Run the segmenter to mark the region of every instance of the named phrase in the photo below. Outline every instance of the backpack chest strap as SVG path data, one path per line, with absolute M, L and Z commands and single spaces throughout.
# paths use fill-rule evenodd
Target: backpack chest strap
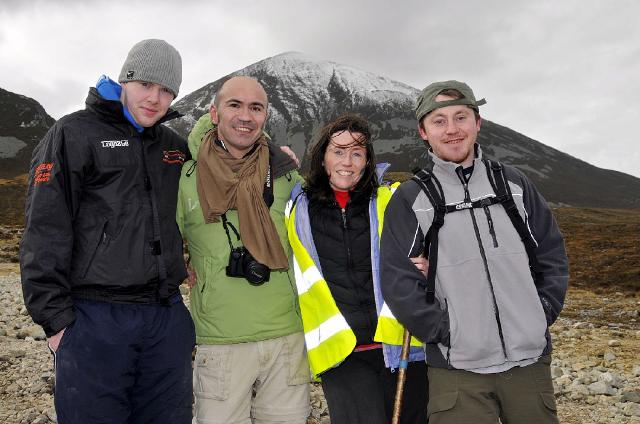
M 502 204 L 511 222 L 523 243 L 529 259 L 530 270 L 536 284 L 543 278 L 535 251 L 537 245 L 530 232 L 527 225 L 521 216 L 507 182 L 502 165 L 498 162 L 483 159 L 495 196 L 487 197 L 470 202 L 461 202 L 450 205 L 446 205 L 442 187 L 438 180 L 431 171 L 425 169 L 418 171 L 411 179 L 418 184 L 429 200 L 434 210 L 434 215 L 432 223 L 424 238 L 424 244 L 423 255 L 427 256 L 429 263 L 426 281 L 419 280 L 420 285 L 425 291 L 427 303 L 433 303 L 435 298 L 435 281 L 438 258 L 438 234 L 440 229 L 444 224 L 444 218 L 446 214 L 475 208 L 484 208 L 496 204 Z

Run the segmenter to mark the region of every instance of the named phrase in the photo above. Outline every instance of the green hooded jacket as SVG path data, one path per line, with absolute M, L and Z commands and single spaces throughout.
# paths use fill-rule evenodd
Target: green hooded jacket
M 221 222 L 205 224 L 196 189 L 197 163 L 192 159 L 184 164 L 180 180 L 177 213 L 177 220 L 181 233 L 188 244 L 191 261 L 197 275 L 197 283 L 191 291 L 191 311 L 195 325 L 198 344 L 226 344 L 266 340 L 302 331 L 302 326 L 293 270 L 277 271 L 272 270 L 269 281 L 259 286 L 250 285 L 244 278 L 228 277 L 225 270 L 228 263 L 230 251 L 228 240 Z M 271 142 L 269 146 L 274 183 L 274 202 L 270 208 L 270 213 L 287 256 L 291 258 L 291 249 L 288 242 L 284 216 L 286 203 L 295 184 L 302 180 L 293 162 Z M 200 118 L 189 136 L 189 146 L 192 156 L 196 159 L 203 135 L 213 127 L 208 114 Z M 235 228 L 239 228 L 237 212 L 230 209 L 226 214 L 228 220 Z M 231 231 L 234 248 L 242 244 Z

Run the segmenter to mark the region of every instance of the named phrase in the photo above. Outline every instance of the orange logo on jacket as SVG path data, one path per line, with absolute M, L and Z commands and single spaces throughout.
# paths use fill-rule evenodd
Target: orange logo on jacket
M 167 163 L 168 164 L 176 164 L 181 165 L 185 162 L 186 156 L 182 151 L 176 150 L 171 150 L 169 151 L 163 151 L 163 162 Z
M 43 163 L 38 165 L 34 173 L 34 185 L 39 185 L 37 184 L 49 182 L 51 175 L 51 171 L 53 168 L 53 163 Z

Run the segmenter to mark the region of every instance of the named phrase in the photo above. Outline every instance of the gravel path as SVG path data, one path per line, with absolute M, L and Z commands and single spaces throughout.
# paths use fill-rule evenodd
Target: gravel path
M 630 325 L 613 324 L 597 326 L 586 321 L 578 321 L 561 318 L 552 329 L 556 347 L 552 369 L 561 422 L 570 424 L 603 423 L 640 423 L 640 360 L 637 356 L 640 352 L 640 332 L 634 320 Z M 53 404 L 53 385 L 52 358 L 47 348 L 42 329 L 33 323 L 24 308 L 18 276 L 14 271 L 0 277 L 0 423 L 13 424 L 41 424 L 57 422 Z M 327 408 L 319 385 L 312 385 L 312 414 L 308 419 L 309 424 L 330 424 Z M 630 310 L 638 310 L 637 300 L 631 296 L 628 300 Z

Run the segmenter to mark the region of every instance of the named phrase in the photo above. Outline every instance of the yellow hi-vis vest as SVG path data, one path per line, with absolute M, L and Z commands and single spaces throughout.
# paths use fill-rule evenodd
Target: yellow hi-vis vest
M 356 337 L 338 308 L 327 283 L 313 259 L 311 251 L 317 257 L 309 223 L 308 209 L 308 201 L 304 194 L 300 194 L 297 198 L 289 203 L 285 212 L 289 240 L 294 254 L 293 264 L 309 362 L 314 378 L 318 378 L 321 373 L 341 363 L 352 352 L 356 345 Z M 399 365 L 399 350 L 402 343 L 403 328 L 381 297 L 379 274 L 379 242 L 383 224 L 384 211 L 394 190 L 398 184 L 391 186 L 381 186 L 370 202 L 370 221 L 373 227 L 371 232 L 372 252 L 372 270 L 378 317 L 378 322 L 374 340 L 391 346 L 384 346 L 385 360 L 388 367 L 396 369 Z M 412 337 L 412 346 L 422 346 L 421 342 Z

